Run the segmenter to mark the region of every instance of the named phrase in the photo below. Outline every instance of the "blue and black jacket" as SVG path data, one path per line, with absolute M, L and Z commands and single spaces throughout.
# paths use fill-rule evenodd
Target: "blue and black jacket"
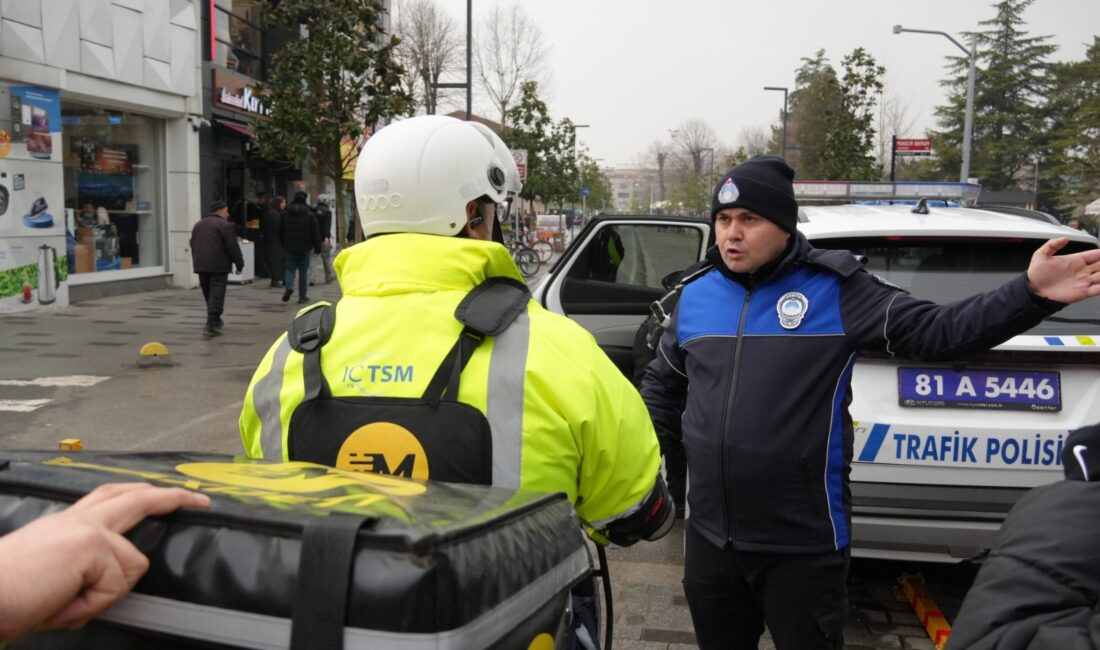
M 672 436 L 680 420 L 689 470 L 689 499 L 692 527 L 716 546 L 748 551 L 791 553 L 817 553 L 845 548 L 850 544 L 851 499 L 848 485 L 853 446 L 850 379 L 855 359 L 863 351 L 920 360 L 951 359 L 988 349 L 1034 326 L 1061 306 L 1030 293 L 1025 274 L 992 291 L 944 305 L 918 299 L 869 273 L 851 252 L 816 249 L 798 232 L 779 259 L 751 276 L 728 271 L 715 248 L 708 253 L 717 267 L 687 284 L 654 361 L 648 366 L 641 390 L 659 436 Z

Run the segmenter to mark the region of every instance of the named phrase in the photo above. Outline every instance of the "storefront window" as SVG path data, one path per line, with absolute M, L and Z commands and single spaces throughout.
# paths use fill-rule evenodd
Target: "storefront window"
M 162 120 L 136 115 L 83 107 L 62 103 L 62 118 L 65 206 L 72 209 L 69 225 L 70 272 L 77 274 L 164 266 L 163 242 L 166 224 L 163 198 L 159 195 L 164 173 L 161 162 Z

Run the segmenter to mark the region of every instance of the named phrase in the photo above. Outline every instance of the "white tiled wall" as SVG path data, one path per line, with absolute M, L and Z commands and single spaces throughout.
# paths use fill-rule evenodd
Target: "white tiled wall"
M 199 6 L 195 0 L 0 0 L 0 56 L 33 63 L 42 64 L 126 84 L 186 97 L 200 95 L 195 70 L 200 67 L 199 28 Z

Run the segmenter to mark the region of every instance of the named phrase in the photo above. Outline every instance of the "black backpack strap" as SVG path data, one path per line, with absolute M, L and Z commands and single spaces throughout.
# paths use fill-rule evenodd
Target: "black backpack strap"
M 512 278 L 494 277 L 482 282 L 468 293 L 455 310 L 455 317 L 465 326 L 458 339 L 430 382 L 422 397 L 434 406 L 446 395 L 452 400 L 457 399 L 460 375 L 475 350 L 486 336 L 500 335 L 525 309 L 531 297 L 526 284 Z
M 531 297 L 527 286 L 522 282 L 508 277 L 493 277 L 484 281 L 469 292 L 456 308 L 455 317 L 469 329 L 486 336 L 495 336 L 502 332 L 524 311 Z
M 331 392 L 321 370 L 321 348 L 331 337 L 335 324 L 335 306 L 331 303 L 322 301 L 309 306 L 297 314 L 288 327 L 288 342 L 292 349 L 304 355 L 303 364 L 303 373 L 305 393 L 302 401 L 331 397 Z
M 334 513 L 329 515 L 310 519 L 304 528 L 292 611 L 291 650 L 322 648 L 340 650 L 343 646 L 350 583 L 354 561 L 355 545 L 359 530 L 367 521 L 372 523 L 375 519 Z

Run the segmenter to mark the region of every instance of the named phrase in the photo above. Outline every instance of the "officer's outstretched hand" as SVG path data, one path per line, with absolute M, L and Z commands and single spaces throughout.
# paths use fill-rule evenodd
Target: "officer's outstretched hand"
M 1100 295 L 1100 248 L 1069 255 L 1058 256 L 1054 255 L 1070 241 L 1066 238 L 1057 238 L 1048 241 L 1033 254 L 1027 273 L 1029 289 L 1037 295 L 1047 299 L 1069 304 L 1091 297 Z
M 148 559 L 122 535 L 147 516 L 170 513 L 180 507 L 207 508 L 211 502 L 207 496 L 177 488 L 160 488 L 144 483 L 103 484 L 64 511 L 40 518 L 0 539 L 0 640 L 15 637 L 39 625 L 44 629 L 63 627 L 76 628 L 107 609 L 130 590 L 148 569 Z

